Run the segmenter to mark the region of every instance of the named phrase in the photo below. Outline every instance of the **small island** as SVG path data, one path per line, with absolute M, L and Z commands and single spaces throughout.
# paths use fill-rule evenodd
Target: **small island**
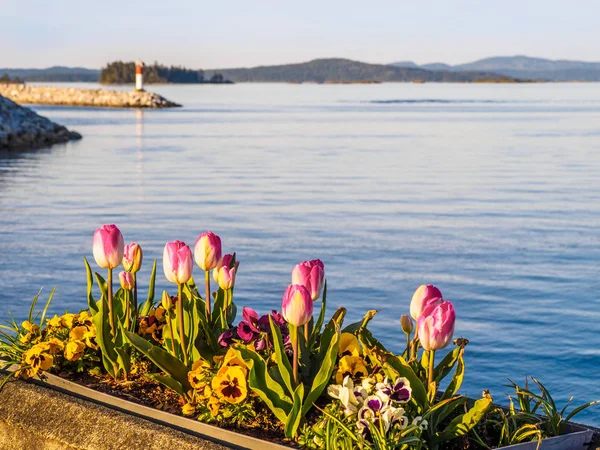
M 144 83 L 149 84 L 168 84 L 172 83 L 193 84 L 200 84 L 204 83 L 213 84 L 232 84 L 232 82 L 224 78 L 222 74 L 218 73 L 214 73 L 209 78 L 205 78 L 204 71 L 200 69 L 198 70 L 190 69 L 180 66 L 167 66 L 156 63 L 149 65 L 144 65 L 143 69 L 144 77 Z M 108 64 L 102 68 L 99 77 L 100 84 L 131 84 L 135 83 L 136 75 L 136 63 L 132 62 L 128 62 L 117 61 Z

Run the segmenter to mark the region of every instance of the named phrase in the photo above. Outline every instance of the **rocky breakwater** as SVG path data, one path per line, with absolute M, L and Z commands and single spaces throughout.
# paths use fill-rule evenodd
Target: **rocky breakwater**
M 81 135 L 53 122 L 46 118 L 39 115 L 30 109 L 23 107 L 8 99 L 0 96 L 0 149 L 15 148 L 35 148 L 46 147 L 58 143 L 66 142 L 70 140 L 81 139 Z
M 145 91 L 119 91 L 99 89 L 89 89 L 54 87 L 22 85 L 7 85 L 0 85 L 0 94 L 20 104 L 35 104 L 81 106 L 106 107 L 158 108 L 177 107 L 182 106 L 164 98 L 157 94 Z

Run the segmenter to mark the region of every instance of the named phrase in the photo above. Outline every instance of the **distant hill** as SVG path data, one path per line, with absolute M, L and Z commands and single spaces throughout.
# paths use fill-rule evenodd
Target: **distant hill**
M 0 76 L 7 75 L 11 78 L 18 78 L 24 81 L 37 82 L 97 82 L 101 71 L 97 69 L 90 69 L 79 67 L 75 67 L 53 66 L 53 67 L 42 69 L 26 69 L 0 68 Z
M 375 82 L 487 82 L 512 82 L 519 81 L 512 77 L 475 71 L 469 72 L 447 71 L 433 71 L 420 68 L 375 64 L 370 64 L 346 59 L 333 58 L 329 59 L 318 59 L 303 63 L 247 68 L 205 70 L 206 77 L 218 73 L 235 82 L 304 82 L 327 83 Z
M 587 62 L 571 60 L 553 60 L 517 55 L 486 58 L 469 63 L 456 65 L 453 66 L 441 63 L 426 64 L 418 67 L 426 69 L 456 71 L 477 71 L 490 72 L 523 79 L 534 79 L 550 81 L 600 81 L 600 62 Z M 404 67 L 406 63 L 405 61 L 391 64 L 395 66 Z

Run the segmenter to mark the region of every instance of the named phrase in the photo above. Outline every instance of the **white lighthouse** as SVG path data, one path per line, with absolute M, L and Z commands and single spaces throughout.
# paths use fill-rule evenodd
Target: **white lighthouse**
M 136 60 L 136 65 L 135 86 L 136 91 L 142 91 L 143 89 L 143 62 L 140 60 Z

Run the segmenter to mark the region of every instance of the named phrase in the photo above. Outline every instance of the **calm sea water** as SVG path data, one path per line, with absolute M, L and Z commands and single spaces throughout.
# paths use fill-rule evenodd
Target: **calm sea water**
M 540 378 L 562 404 L 573 394 L 577 403 L 600 398 L 600 84 L 472 85 L 431 84 L 333 85 L 242 84 L 230 86 L 156 86 L 151 89 L 186 106 L 177 110 L 147 111 L 38 106 L 37 112 L 81 132 L 85 139 L 46 150 L 0 155 L 0 316 L 25 317 L 31 299 L 42 286 L 46 295 L 57 286 L 52 311 L 77 310 L 85 305 L 84 255 L 93 262 L 91 247 L 93 230 L 103 223 L 118 223 L 127 241 L 138 241 L 146 253 L 141 285 L 147 283 L 152 259 L 161 257 L 164 243 L 178 238 L 192 244 L 199 233 L 209 229 L 221 235 L 226 252 L 236 251 L 241 262 L 235 301 L 264 313 L 279 306 L 294 263 L 317 257 L 325 261 L 331 311 L 338 305 L 348 306 L 348 323 L 373 308 L 381 309 L 371 326 L 388 348 L 400 350 L 405 339 L 398 324 L 418 284 L 435 283 L 455 306 L 458 317 L 455 334 L 470 339 L 463 393 L 474 396 L 489 387 L 496 400 L 503 402 L 507 377 L 521 383 L 527 374 Z M 600 426 L 599 407 L 579 416 L 579 420 Z M 157 290 L 174 290 L 159 271 Z

